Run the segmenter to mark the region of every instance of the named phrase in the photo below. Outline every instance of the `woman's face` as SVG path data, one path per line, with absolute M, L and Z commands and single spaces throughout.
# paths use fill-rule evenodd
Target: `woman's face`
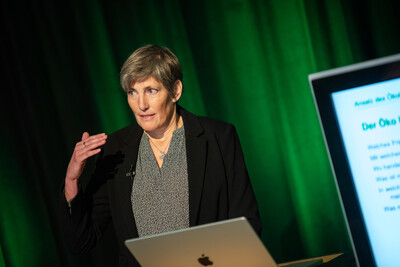
M 151 77 L 142 82 L 137 82 L 133 84 L 127 94 L 129 105 L 135 116 L 137 122 L 142 129 L 150 134 L 153 133 L 157 133 L 161 134 L 165 132 L 171 124 L 171 120 L 174 116 L 176 111 L 176 101 L 178 101 L 182 91 L 182 84 L 179 80 L 175 85 L 176 93 L 173 99 L 167 89 L 159 82 L 152 77 Z

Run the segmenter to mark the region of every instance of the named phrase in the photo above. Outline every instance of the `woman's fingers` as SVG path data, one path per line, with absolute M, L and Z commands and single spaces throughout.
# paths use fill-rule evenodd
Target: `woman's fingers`
M 82 141 L 78 142 L 75 147 L 74 151 L 67 169 L 67 179 L 72 180 L 78 179 L 82 173 L 87 159 L 88 158 L 99 153 L 102 149 L 98 148 L 106 143 L 107 135 L 103 133 L 91 136 L 85 131 L 82 136 Z
M 100 152 L 98 148 L 106 143 L 107 135 L 103 134 L 100 134 L 92 136 L 87 137 L 86 139 L 82 141 L 77 143 L 75 150 L 75 159 L 78 163 L 84 161 L 88 158 Z
M 81 141 L 83 141 L 89 137 L 90 136 L 88 132 L 84 132 L 82 135 Z
M 80 148 L 77 146 L 81 146 L 81 149 L 86 150 L 91 150 L 95 148 L 104 144 L 106 139 L 107 139 L 107 135 L 103 134 L 100 134 L 88 137 L 84 139 L 76 145 L 78 150 Z

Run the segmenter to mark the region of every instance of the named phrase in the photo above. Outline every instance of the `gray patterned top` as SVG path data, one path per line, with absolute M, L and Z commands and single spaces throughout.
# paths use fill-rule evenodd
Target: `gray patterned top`
M 139 236 L 144 236 L 176 230 L 189 227 L 189 204 L 188 181 L 186 151 L 184 126 L 174 131 L 167 154 L 166 154 L 161 168 L 158 167 L 156 160 L 150 145 L 148 136 L 143 133 L 139 147 L 136 169 L 136 173 L 133 183 L 131 199 L 134 216 Z

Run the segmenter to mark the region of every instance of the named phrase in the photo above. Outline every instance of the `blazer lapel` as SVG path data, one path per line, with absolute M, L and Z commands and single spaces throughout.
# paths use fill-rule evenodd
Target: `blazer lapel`
M 122 212 L 126 226 L 129 236 L 134 237 L 138 236 L 136 225 L 133 213 L 131 201 L 131 197 L 133 181 L 135 174 L 137 157 L 140 140 L 143 132 L 139 126 L 135 125 L 135 127 L 130 131 L 125 140 L 125 145 L 123 153 L 125 154 L 125 158 L 123 166 L 121 166 L 121 174 L 118 178 L 116 182 L 116 188 L 117 192 L 120 192 L 119 198 L 121 198 L 121 206 Z
M 188 172 L 189 194 L 189 225 L 192 226 L 197 225 L 199 209 L 203 190 L 204 176 L 207 151 L 207 140 L 202 136 L 203 130 L 196 116 L 190 113 L 185 110 L 181 109 L 181 112 L 184 123 L 186 143 L 187 163 Z

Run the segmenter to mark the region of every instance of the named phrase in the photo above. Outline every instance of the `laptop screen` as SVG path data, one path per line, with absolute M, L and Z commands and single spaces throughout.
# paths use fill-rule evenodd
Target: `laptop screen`
M 245 217 L 238 217 L 240 218 L 231 219 L 192 227 L 171 232 L 136 238 L 125 241 L 127 247 L 142 266 L 155 266 L 159 267 L 166 266 L 182 267 L 201 266 L 254 266 L 277 267 L 276 263 L 255 232 Z
M 353 246 L 359 266 L 371 266 L 371 262 L 378 266 L 395 266 L 399 261 L 400 241 L 400 54 L 390 57 L 366 62 L 346 67 L 314 74 L 309 77 L 326 142 L 345 214 Z

